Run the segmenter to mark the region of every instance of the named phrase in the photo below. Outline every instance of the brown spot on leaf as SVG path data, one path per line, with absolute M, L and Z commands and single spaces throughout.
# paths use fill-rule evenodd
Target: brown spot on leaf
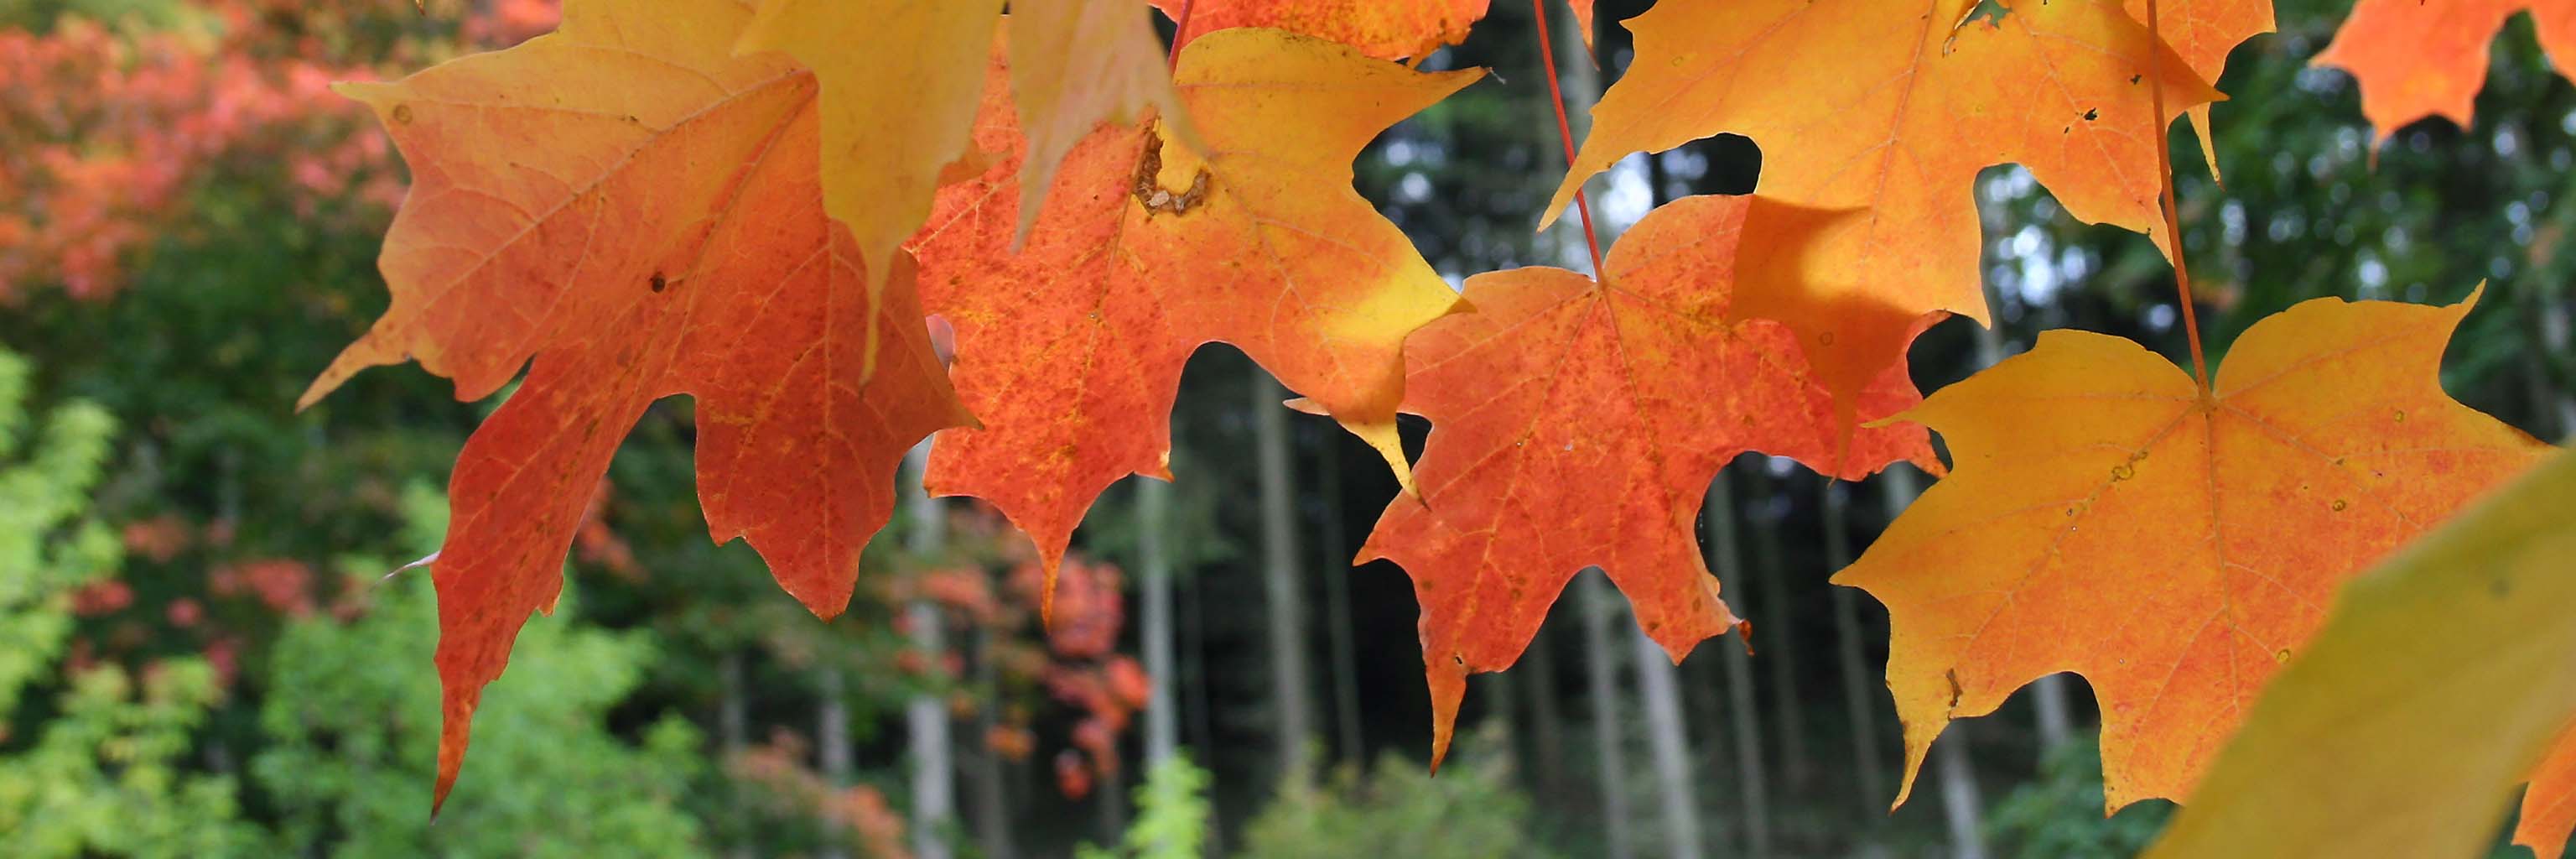
M 1164 142 L 1158 134 L 1147 134 L 1145 138 L 1131 189 L 1132 196 L 1151 213 L 1185 214 L 1199 205 L 1207 195 L 1212 178 L 1204 166 L 1195 171 L 1190 186 L 1183 191 L 1175 192 L 1161 186 L 1157 180 L 1162 167 L 1161 150 Z

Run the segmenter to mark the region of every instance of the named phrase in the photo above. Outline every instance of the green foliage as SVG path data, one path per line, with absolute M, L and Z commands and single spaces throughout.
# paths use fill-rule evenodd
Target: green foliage
M 2173 804 L 2159 799 L 2137 803 L 2107 818 L 2098 745 L 2094 737 L 2086 736 L 2062 745 L 2048 756 L 2038 779 L 2018 786 L 1995 805 L 1985 825 L 1996 855 L 2037 859 L 2117 859 L 2136 855 L 2152 841 L 2172 812 Z
M 488 689 L 480 713 L 473 768 L 487 776 L 463 778 L 435 824 L 425 826 L 439 724 L 439 684 L 429 666 L 436 637 L 435 609 L 425 571 L 412 571 L 378 587 L 370 611 L 350 623 L 315 617 L 290 626 L 274 652 L 261 724 L 274 742 L 251 765 L 258 782 L 280 811 L 288 838 L 336 857 L 457 856 L 675 856 L 703 854 L 697 822 L 679 810 L 681 796 L 699 772 L 698 736 L 686 723 L 669 717 L 648 727 L 640 746 L 608 731 L 606 714 L 636 688 L 654 655 L 654 642 L 644 633 L 613 633 L 576 623 L 569 593 L 556 617 L 529 624 L 508 675 Z M 416 487 L 405 494 L 415 528 L 413 545 L 433 545 L 447 505 L 433 492 Z M 351 569 L 386 569 L 390 564 L 350 564 Z
M 1206 795 L 1211 773 L 1192 763 L 1184 753 L 1153 766 L 1133 795 L 1139 814 L 1124 834 L 1118 850 L 1106 850 L 1086 844 L 1077 852 L 1080 859 L 1194 859 L 1203 855 L 1203 846 L 1213 809 Z
M 1486 859 L 1490 857 L 1546 857 L 1532 829 L 1532 802 L 1515 785 L 1507 760 L 1493 752 L 1501 744 L 1481 736 L 1460 743 L 1435 778 L 1416 756 L 1391 753 L 1380 758 L 1373 771 L 1364 775 L 1354 767 L 1339 768 L 1326 786 L 1309 789 L 1291 788 L 1251 822 L 1243 856 L 1253 859 L 1326 859 L 1378 855 L 1420 859 Z M 1289 779 L 1287 785 L 1303 784 L 1305 779 Z
M 110 666 L 75 675 L 59 714 L 47 721 L 35 746 L 0 760 L 0 853 L 25 858 L 102 856 L 171 857 L 273 856 L 263 833 L 241 821 L 233 778 L 188 773 L 181 767 L 195 731 L 220 695 L 212 669 L 200 659 L 167 661 L 144 673 L 139 696 L 126 672 Z
M 31 417 L 27 402 L 30 365 L 21 357 L 0 349 L 0 715 L 14 711 L 22 691 L 47 671 L 69 637 L 71 591 L 115 567 L 118 548 L 105 526 L 91 518 L 88 491 L 100 477 L 115 423 L 104 411 L 85 403 L 72 403 L 47 414 L 40 432 L 29 438 Z M 8 464 L 24 450 L 24 461 Z
M 191 735 L 220 694 L 210 667 L 200 659 L 173 660 L 144 672 L 139 696 L 128 673 L 110 666 L 77 673 L 41 722 L 23 717 L 21 704 L 29 689 L 54 684 L 56 661 L 72 633 L 72 593 L 115 570 L 119 547 L 92 514 L 88 493 L 100 477 L 114 423 L 101 409 L 77 401 L 49 412 L 38 435 L 29 439 L 28 362 L 0 350 L 0 459 L 26 452 L 23 462 L 0 467 L 0 713 L 9 713 L 7 754 L 0 754 L 0 852 L 13 857 L 255 855 L 258 835 L 240 823 L 231 778 L 186 774 L 175 764 L 191 749 Z M 19 736 L 21 725 L 41 724 L 31 736 Z

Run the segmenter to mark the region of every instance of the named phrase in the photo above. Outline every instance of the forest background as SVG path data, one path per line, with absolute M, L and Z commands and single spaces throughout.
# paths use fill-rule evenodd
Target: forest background
M 1893 515 L 1919 474 L 1835 484 L 1784 461 L 1728 468 L 1708 525 L 1729 599 L 1755 621 L 1756 657 L 1713 641 L 1675 669 L 1641 636 L 1597 573 L 1577 581 L 1519 667 L 1471 686 L 1458 754 L 1432 779 L 1411 587 L 1393 566 L 1345 563 L 1396 486 L 1368 449 L 1324 420 L 1278 409 L 1274 382 L 1228 347 L 1202 349 L 1183 380 L 1170 491 L 1114 488 L 1078 534 L 1052 636 L 1036 623 L 1035 577 L 1023 539 L 971 502 L 907 500 L 848 616 L 820 624 L 776 588 L 745 546 L 709 546 L 699 525 L 685 408 L 657 406 L 621 451 L 583 529 L 565 611 L 535 622 L 485 706 L 473 770 L 434 825 L 426 822 L 437 708 L 427 576 L 387 573 L 437 547 L 456 448 L 491 404 L 461 404 L 425 373 L 376 372 L 301 415 L 294 395 L 386 302 L 373 261 L 405 177 L 382 132 L 328 81 L 384 77 L 551 29 L 546 0 L 315 4 L 262 0 L 6 0 L 0 8 L 0 427 L 0 840 L 12 855 L 573 855 L 1062 856 L 1083 846 L 1154 855 L 1338 856 L 1401 850 L 1418 856 L 2129 855 L 2153 837 L 2171 808 L 2156 800 L 2103 819 L 2091 697 L 2074 677 L 2033 685 L 1995 716 L 1953 726 L 1926 772 L 1935 792 L 1891 813 L 1897 726 L 1881 680 L 1887 621 L 1875 601 L 1824 580 Z M 2278 30 L 2239 47 L 2220 87 L 2252 96 L 2214 108 L 2225 185 L 2179 170 L 2181 221 L 2214 353 L 2256 319 L 2318 295 L 2448 303 L 2489 282 L 2444 365 L 2452 395 L 2544 439 L 2576 431 L 2569 331 L 2576 99 L 2517 16 L 2498 41 L 2474 129 L 2423 121 L 2374 146 L 2349 76 L 2311 67 L 2347 5 L 2283 0 Z M 1424 65 L 1498 72 L 1381 136 L 1357 161 L 1359 187 L 1449 279 L 1534 262 L 1584 267 L 1578 232 L 1532 232 L 1560 158 L 1530 9 L 1501 2 L 1469 38 Z M 1958 380 L 2054 327 L 2119 334 L 2182 357 L 2165 264 L 2137 235 L 2076 224 L 2018 167 L 1979 178 L 1994 329 L 1945 322 L 1910 353 L 1924 390 Z M 1761 165 L 1750 142 L 1724 137 L 1626 161 L 1592 187 L 1608 235 L 1679 195 L 1749 192 Z M 1591 64 L 1560 28 L 1561 80 L 1579 110 L 1630 58 L 1624 21 L 1646 4 L 1604 1 Z M 1150 695 L 1149 663 L 1172 681 L 1168 703 Z M 2177 129 L 2176 163 L 2197 163 L 2196 142 Z

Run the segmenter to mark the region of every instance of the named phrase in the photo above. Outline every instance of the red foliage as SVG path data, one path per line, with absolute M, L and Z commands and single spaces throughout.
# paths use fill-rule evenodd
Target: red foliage
M 913 585 L 919 597 L 930 599 L 976 625 L 989 625 L 1000 617 L 1001 607 L 992 589 L 990 580 L 982 570 L 969 567 L 932 569 L 919 574 Z
M 362 108 L 327 91 L 334 80 L 378 78 L 378 69 L 404 68 L 451 56 L 471 44 L 520 39 L 553 26 L 553 0 L 513 0 L 458 27 L 465 40 L 405 38 L 381 45 L 351 35 L 386 28 L 356 26 L 371 16 L 418 14 L 391 6 L 306 4 L 283 0 L 194 0 L 179 11 L 183 26 L 159 31 L 65 15 L 46 33 L 0 30 L 0 140 L 0 198 L 12 201 L 0 214 L 0 301 L 13 300 L 37 285 L 58 282 L 74 297 L 102 298 L 121 285 L 124 258 L 164 230 L 189 227 L 193 212 L 181 199 L 205 175 L 226 170 L 283 169 L 300 214 L 312 215 L 324 203 L 352 202 L 386 212 L 402 197 L 402 180 L 385 137 L 372 129 Z
M 1107 682 L 1110 692 L 1130 709 L 1141 709 L 1148 704 L 1151 693 L 1151 680 L 1135 660 L 1122 655 L 1112 658 L 1106 665 Z
M 987 748 L 1009 761 L 1018 762 L 1026 761 L 1034 751 L 1035 739 L 1034 734 L 1024 727 L 1005 725 L 996 725 L 987 730 L 985 741 Z
M 582 515 L 582 520 L 575 533 L 575 546 L 578 557 L 585 563 L 597 566 L 621 578 L 631 581 L 641 579 L 645 571 L 637 561 L 631 546 L 610 524 L 611 510 L 615 503 L 615 494 L 610 481 L 603 477 L 599 482 L 598 488 Z
M 96 617 L 124 609 L 133 602 L 134 595 L 130 586 L 120 580 L 108 579 L 90 583 L 73 592 L 70 612 L 77 617 Z
M 167 563 L 188 547 L 194 538 L 191 527 L 183 518 L 172 514 L 163 515 L 127 524 L 122 528 L 121 539 L 127 551 L 158 563 Z
M 204 610 L 201 603 L 190 597 L 180 597 L 170 602 L 164 612 L 173 626 L 183 629 L 193 628 L 204 619 Z
M 782 813 L 818 818 L 837 828 L 846 828 L 866 850 L 864 855 L 900 859 L 911 855 L 906 845 L 906 826 L 902 815 L 893 810 L 882 792 L 866 785 L 834 790 L 825 777 L 807 765 L 808 744 L 803 737 L 782 730 L 773 734 L 770 741 L 732 755 L 724 764 L 727 774 L 735 780 L 760 788 Z
M 1086 797 L 1093 787 L 1092 771 L 1085 763 L 1080 753 L 1067 749 L 1058 753 L 1054 760 L 1054 767 L 1060 792 L 1068 798 L 1079 799 Z
M 830 817 L 848 826 L 864 849 L 862 854 L 880 859 L 909 859 L 911 855 L 905 840 L 906 827 L 904 818 L 892 808 L 883 792 L 871 786 L 861 785 L 842 790 L 826 811 Z
M 293 618 L 300 618 L 311 613 L 315 607 L 313 588 L 314 578 L 310 567 L 299 561 L 273 558 L 254 560 L 218 567 L 209 576 L 211 591 L 218 596 L 252 595 L 271 610 Z
M 1114 651 L 1124 619 L 1120 571 L 1115 566 L 1069 558 L 1062 565 L 1056 584 L 1054 615 L 1047 628 L 1048 641 L 1058 656 L 1070 659 L 1095 659 Z M 1024 601 L 1038 603 L 1045 583 L 1043 567 L 1034 560 L 1020 564 L 1012 573 L 1011 585 Z

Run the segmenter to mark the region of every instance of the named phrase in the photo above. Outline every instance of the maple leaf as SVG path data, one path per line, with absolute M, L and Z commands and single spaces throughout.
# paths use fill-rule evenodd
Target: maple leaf
M 1926 493 L 1834 582 L 1866 589 L 1888 607 L 1893 632 L 1887 678 L 1906 728 L 1907 784 L 1948 720 L 1991 712 L 2022 683 L 2063 670 L 2083 674 L 2102 700 L 2105 795 L 2112 810 L 2142 798 L 2183 796 L 2268 678 L 2309 638 L 2341 583 L 2479 493 L 2529 466 L 2546 446 L 2448 397 L 2438 385 L 2440 353 L 2476 296 L 2450 307 L 2314 299 L 2258 322 L 2237 341 L 2208 393 L 2166 360 L 2125 339 L 2072 331 L 2044 331 L 2034 349 L 1940 391 L 1905 415 L 1944 435 L 1956 470 Z
M 1767 298 L 1768 307 L 1743 312 L 1784 321 L 1797 331 L 1820 376 L 1844 403 L 1896 359 L 1926 312 L 1951 311 L 1988 323 L 1980 277 L 1980 229 L 1972 182 L 1978 171 L 2004 162 L 2025 165 L 2080 220 L 2160 235 L 2157 137 L 2177 112 L 2219 96 L 2112 0 L 2072 0 L 1992 6 L 1965 0 L 1695 0 L 1659 3 L 1625 24 L 1636 34 L 1636 61 L 1595 107 L 1591 132 L 1547 209 L 1550 224 L 1585 180 L 1633 151 L 1661 151 L 1727 131 L 1746 135 L 1764 151 L 1759 193 L 1788 203 L 1826 209 L 1864 209 L 1864 224 L 1819 256 L 1832 264 L 1811 273 L 1808 287 Z M 2161 84 L 2169 116 L 2151 116 L 2152 89 Z
M 1175 43 L 1185 44 L 1204 34 L 1224 29 L 1243 27 L 1275 28 L 1338 42 L 1377 58 L 1422 57 L 1441 47 L 1463 42 L 1471 26 L 1486 15 L 1490 0 L 1150 0 L 1157 7 L 1176 20 L 1187 7 L 1186 32 L 1175 33 Z
M 453 521 L 433 568 L 442 628 L 437 660 L 445 693 L 436 797 L 442 802 L 461 765 L 474 708 L 532 610 L 551 610 L 581 513 L 619 443 L 651 401 L 675 393 L 696 396 L 699 493 L 714 538 L 748 537 L 785 588 L 819 616 L 837 614 L 850 598 L 859 552 L 893 507 L 891 477 L 908 446 L 935 429 L 968 423 L 928 342 L 905 260 L 897 258 L 881 298 L 863 290 L 862 255 L 849 232 L 825 214 L 814 75 L 779 55 L 732 56 L 731 45 L 751 13 L 730 0 L 574 0 L 559 31 L 504 51 L 468 56 L 392 83 L 344 84 L 340 91 L 373 107 L 413 170 L 414 184 L 386 240 L 379 264 L 394 298 L 390 310 L 316 380 L 300 402 L 307 406 L 365 367 L 415 359 L 471 401 L 491 394 L 528 364 L 528 379 L 466 442 L 451 481 Z M 862 338 L 887 343 L 872 377 L 864 370 Z
M 938 213 L 913 246 L 922 261 L 925 305 L 955 326 L 957 350 L 951 378 L 983 427 L 947 433 L 934 449 L 926 484 L 937 495 L 974 495 L 994 504 L 1033 538 L 1051 571 L 1094 496 L 1131 472 L 1168 480 L 1169 416 L 1184 361 L 1203 342 L 1230 342 L 1332 414 L 1360 424 L 1391 423 L 1403 387 L 1398 352 L 1404 334 L 1458 307 L 1458 299 L 1400 232 L 1351 188 L 1350 162 L 1382 130 L 1480 77 L 1480 70 L 1419 74 L 1330 42 L 1264 29 L 1231 29 L 1192 40 L 1180 54 L 1176 84 L 1213 156 L 1203 156 L 1161 129 L 1103 126 L 1069 154 L 1027 247 L 1011 250 L 1007 202 L 1024 192 L 1014 158 L 1003 158 L 978 179 L 942 190 Z M 1016 153 L 1019 130 L 990 87 L 976 136 L 983 151 Z
M 2236 47 L 2254 36 L 2275 31 L 2272 0 L 2169 0 L 2151 17 L 2150 0 L 2126 0 L 2126 11 L 2133 21 L 2153 24 L 2153 31 L 2202 80 L 2215 83 L 2224 71 L 2227 58 Z M 2212 136 L 2209 104 L 2198 104 L 2188 110 L 2205 161 L 2213 177 L 2218 175 L 2217 151 Z
M 1848 214 L 1805 210 L 1754 197 L 1697 196 L 1658 207 L 1624 236 L 1606 260 L 1607 282 L 1557 268 L 1527 268 L 1477 275 L 1464 288 L 1475 311 L 1434 321 L 1407 340 L 1407 408 L 1434 422 L 1418 472 L 1422 492 L 1390 501 L 1357 560 L 1392 559 L 1411 574 L 1422 610 L 1423 655 L 1434 704 L 1434 763 L 1445 753 L 1468 672 L 1499 671 L 1518 659 L 1570 577 L 1589 565 L 1601 567 L 1630 599 L 1641 627 L 1677 661 L 1697 643 L 1736 624 L 1700 554 L 1695 522 L 1710 482 L 1726 462 L 1749 449 L 1793 457 L 1838 477 L 1857 480 L 1898 459 L 1939 469 L 1922 426 L 1908 423 L 1850 433 L 1785 326 L 1729 315 L 1732 297 L 1781 287 L 1808 265 L 1816 237 L 1857 221 Z M 1860 404 L 1870 418 L 1902 411 L 1921 401 L 1900 359 L 1866 389 Z
M 1163 46 L 1152 29 L 1148 13 L 1133 0 L 1024 0 L 1012 4 L 1006 40 L 1018 119 L 1029 150 L 1021 172 L 1023 184 L 1047 190 L 1063 157 L 1101 121 L 1128 124 L 1143 118 L 1148 107 L 1168 122 L 1185 142 L 1199 143 L 1173 88 Z M 1021 194 L 1016 240 L 1024 241 L 1041 208 L 1044 194 Z
M 2569 0 L 2360 0 L 2325 51 L 2313 58 L 2310 65 L 2344 68 L 2359 83 L 2365 115 L 2373 125 L 2374 135 L 2383 140 L 2405 125 L 2429 116 L 2443 116 L 2463 128 L 2471 126 L 2474 102 L 2489 67 L 2489 48 L 2502 24 L 2516 12 L 2530 11 L 2540 43 L 2563 75 L 2576 61 L 2576 3 Z
M 2576 834 L 2576 725 L 2561 732 L 2531 773 L 2512 841 L 2530 848 L 2539 856 L 2563 854 L 2572 834 Z M 2576 502 L 2562 502 L 2558 510 L 2576 510 Z
M 738 41 L 741 51 L 782 50 L 812 69 L 822 85 L 822 145 L 828 169 L 822 179 L 829 213 L 851 227 L 865 260 L 884 260 L 920 227 L 930 212 L 933 195 L 949 167 L 966 154 L 1001 0 L 850 4 L 836 0 L 768 0 Z M 1031 0 L 1012 4 L 1008 40 L 1024 73 L 1012 82 L 1030 135 L 1029 174 L 1040 179 L 1051 174 L 1065 150 L 1100 121 L 1131 121 L 1154 103 L 1171 113 L 1171 93 L 1160 44 L 1138 0 Z M 1038 195 L 1028 195 L 1019 224 L 1023 235 L 1038 208 Z M 867 280 L 871 302 L 882 289 L 882 265 Z M 876 338 L 869 336 L 865 357 L 873 369 Z
M 2206 856 L 2486 856 L 2514 786 L 2544 757 L 2514 839 L 2551 858 L 2566 850 L 2565 807 L 2553 799 L 2572 751 L 2565 729 L 2576 710 L 2576 626 L 2565 619 L 2576 589 L 2576 455 L 2561 451 L 2344 587 L 2308 648 L 2281 671 L 2152 850 L 2151 859 Z M 2535 815 L 2556 816 L 2552 823 L 2535 825 Z

